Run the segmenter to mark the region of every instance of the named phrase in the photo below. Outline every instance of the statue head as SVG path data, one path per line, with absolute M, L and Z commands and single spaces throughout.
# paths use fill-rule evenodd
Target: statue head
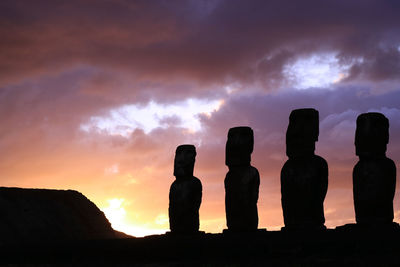
M 194 166 L 196 154 L 196 149 L 194 145 L 186 144 L 185 145 L 181 145 L 176 148 L 175 158 L 174 161 L 174 176 L 178 179 L 182 179 L 190 177 L 194 176 L 193 175 Z
M 375 112 L 370 112 L 368 113 L 364 113 L 359 115 L 357 119 L 357 126 L 355 136 L 356 155 L 361 157 L 365 156 L 367 157 L 374 156 L 385 156 L 387 146 L 389 139 L 389 121 L 383 114 Z
M 254 140 L 254 136 L 253 131 L 250 127 L 243 126 L 239 127 L 236 127 L 229 129 L 227 142 L 226 145 L 226 154 L 225 165 L 229 166 L 250 165 L 251 157 L 251 153 L 253 152 Z
M 297 109 L 292 111 L 289 117 L 289 123 L 286 134 L 286 153 L 288 157 L 292 157 L 309 155 L 313 155 L 315 150 L 315 142 L 318 141 L 319 129 L 319 115 L 318 111 L 312 108 L 306 108 L 302 109 Z

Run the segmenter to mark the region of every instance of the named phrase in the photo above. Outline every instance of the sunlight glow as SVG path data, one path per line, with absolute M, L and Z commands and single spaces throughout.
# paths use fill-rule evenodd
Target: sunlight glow
M 111 110 L 108 116 L 104 117 L 95 116 L 90 118 L 89 122 L 81 125 L 80 129 L 86 132 L 95 131 L 112 135 L 119 135 L 127 137 L 137 128 L 142 129 L 146 134 L 158 127 L 165 128 L 172 126 L 177 126 L 185 128 L 192 132 L 197 132 L 202 128 L 199 119 L 199 115 L 203 114 L 209 117 L 223 105 L 224 100 L 215 100 L 207 102 L 194 99 L 189 99 L 175 104 L 167 105 L 158 104 L 152 101 L 145 106 L 131 105 L 125 105 L 119 108 Z
M 169 226 L 169 219 L 167 215 L 163 213 L 161 214 L 160 214 L 156 217 L 155 222 L 158 226 L 159 225 L 167 227 Z
M 319 87 L 327 87 L 342 80 L 347 77 L 350 68 L 354 62 L 347 64 L 340 64 L 338 56 L 334 53 L 326 53 L 324 54 L 314 54 L 308 57 L 299 59 L 292 64 L 288 64 L 284 66 L 283 73 L 291 85 L 298 89 L 303 89 Z
M 127 223 L 127 213 L 124 207 L 125 199 L 121 198 L 115 198 L 107 200 L 108 206 L 101 209 L 104 213 L 114 229 L 136 237 L 141 237 L 149 235 L 157 234 L 161 234 L 165 233 L 168 226 L 169 225 L 165 223 L 168 222 L 168 218 L 166 222 L 165 221 L 166 215 L 162 215 L 157 217 L 155 222 L 159 221 L 159 225 L 166 227 L 165 229 L 158 229 L 147 227 L 144 225 L 138 226 Z
M 120 229 L 120 228 L 125 226 L 124 223 L 124 219 L 126 216 L 126 212 L 124 208 L 122 206 L 123 201 L 124 203 L 124 199 L 113 198 L 115 199 L 113 199 L 108 200 L 108 202 L 109 206 L 103 209 L 103 211 L 110 222 L 115 229 Z

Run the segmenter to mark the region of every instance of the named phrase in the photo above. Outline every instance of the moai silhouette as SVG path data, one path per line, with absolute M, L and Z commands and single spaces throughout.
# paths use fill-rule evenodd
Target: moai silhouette
M 202 185 L 199 179 L 193 176 L 193 174 L 196 152 L 195 146 L 191 145 L 181 145 L 177 147 L 174 162 L 174 175 L 176 179 L 172 184 L 170 188 L 169 199 L 169 220 L 171 232 L 181 234 L 189 234 L 198 232 L 199 228 L 199 211 L 202 195 Z
M 225 205 L 228 231 L 241 232 L 257 230 L 258 224 L 258 219 L 257 204 L 259 191 L 260 177 L 257 169 L 250 165 L 251 157 L 253 150 L 254 143 L 253 130 L 249 127 L 234 127 L 229 130 L 228 135 L 228 139 L 226 145 L 226 157 L 225 162 L 229 169 L 224 181 L 225 189 Z
M 358 225 L 391 225 L 393 221 L 393 199 L 395 194 L 396 176 L 396 167 L 393 161 L 386 157 L 386 150 L 389 139 L 389 121 L 383 114 L 371 112 L 359 115 L 357 119 L 357 126 L 355 136 L 355 141 L 356 155 L 360 158 L 353 170 L 353 192 L 356 221 Z
M 298 109 L 292 111 L 289 118 L 289 123 L 286 134 L 286 153 L 289 158 L 284 165 L 281 171 L 281 199 L 285 228 L 287 230 L 310 230 L 325 229 L 324 222 L 325 222 L 323 204 L 327 192 L 328 182 L 328 166 L 326 161 L 321 157 L 314 154 L 315 148 L 315 142 L 318 141 L 319 129 L 319 114 L 317 110 L 310 108 Z

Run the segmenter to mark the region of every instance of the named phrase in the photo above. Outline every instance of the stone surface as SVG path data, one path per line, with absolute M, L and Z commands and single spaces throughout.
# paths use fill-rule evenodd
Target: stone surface
M 315 147 L 315 143 L 318 139 L 319 129 L 318 130 L 319 120 L 318 110 L 310 108 L 293 110 L 290 115 L 289 122 L 286 134 L 286 153 L 289 158 L 284 165 L 281 171 L 281 201 L 285 226 L 285 230 L 298 230 L 325 229 L 324 225 L 325 221 L 323 203 L 327 192 L 328 182 L 328 166 L 326 161 L 321 157 L 314 154 Z
M 304 109 L 297 109 L 292 111 L 289 117 L 289 124 L 286 133 L 286 153 L 289 158 L 298 156 L 313 155 L 315 148 L 315 142 L 318 141 L 319 129 L 319 114 L 317 110 L 310 108 L 306 108 Z
M 370 112 L 368 113 L 364 113 L 359 115 L 357 119 L 356 126 L 355 141 L 356 155 L 360 157 L 380 157 L 385 156 L 386 151 L 389 140 L 389 121 L 383 114 L 375 112 Z
M 194 145 L 182 145 L 177 147 L 174 163 L 174 175 L 176 179 L 172 184 L 170 188 L 169 199 L 169 220 L 171 232 L 185 234 L 198 232 L 199 228 L 199 209 L 201 204 L 202 194 L 202 185 L 199 179 L 193 176 L 194 164 L 195 163 L 196 151 Z
M 328 182 L 328 166 L 325 160 L 317 155 L 312 155 L 314 156 L 303 158 L 289 159 L 284 165 L 281 172 L 281 198 L 284 220 L 285 227 L 302 229 L 303 228 L 324 228 L 325 219 L 323 203 L 327 192 Z
M 228 134 L 225 152 L 225 163 L 228 167 L 238 165 L 250 165 L 251 159 L 251 154 L 253 151 L 254 141 L 254 137 L 253 130 L 249 127 L 244 126 L 240 126 L 229 129 Z
M 250 127 L 236 127 L 230 129 L 228 133 L 228 139 L 226 145 L 226 164 L 229 169 L 224 181 L 225 189 L 225 206 L 227 225 L 229 231 L 240 232 L 253 231 L 257 230 L 258 224 L 258 217 L 257 204 L 259 191 L 260 179 L 258 170 L 254 167 L 250 165 L 254 142 L 253 132 Z
M 225 200 L 227 226 L 230 231 L 247 231 L 256 230 L 258 226 L 258 217 L 257 204 L 259 193 L 260 176 L 257 169 L 251 166 L 240 166 L 231 168 L 227 174 L 224 182 L 226 191 Z
M 353 170 L 353 192 L 356 221 L 358 224 L 371 225 L 377 225 L 390 227 L 394 217 L 393 208 L 393 201 L 395 193 L 396 181 L 396 167 L 394 162 L 390 159 L 386 157 L 386 148 L 389 141 L 389 120 L 382 114 L 373 112 L 359 115 L 357 119 L 357 125 L 355 139 L 356 154 L 360 158 Z

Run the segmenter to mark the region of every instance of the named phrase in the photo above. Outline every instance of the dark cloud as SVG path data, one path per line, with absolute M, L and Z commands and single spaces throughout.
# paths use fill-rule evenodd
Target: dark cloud
M 400 10 L 398 3 L 391 1 L 365 1 L 361 2 L 335 1 L 323 2 L 312 0 L 299 2 L 287 1 L 155 1 L 103 1 L 29 1 L 23 2 L 3 1 L 0 46 L 1 78 L 3 82 L 17 81 L 28 75 L 38 75 L 81 65 L 95 66 L 101 69 L 113 68 L 132 74 L 139 80 L 166 80 L 188 78 L 202 82 L 220 82 L 233 80 L 245 82 L 280 80 L 282 66 L 299 56 L 322 51 L 336 51 L 342 59 L 365 57 L 365 62 L 353 68 L 351 78 L 362 71 L 367 79 L 398 79 L 399 57 L 397 48 L 400 42 L 398 14 Z
M 352 66 L 348 79 L 356 79 L 360 80 L 364 79 L 368 80 L 369 79 L 374 81 L 391 80 L 399 80 L 400 74 L 400 52 L 398 46 L 393 46 L 393 47 L 381 49 L 377 49 L 365 55 L 363 61 Z

